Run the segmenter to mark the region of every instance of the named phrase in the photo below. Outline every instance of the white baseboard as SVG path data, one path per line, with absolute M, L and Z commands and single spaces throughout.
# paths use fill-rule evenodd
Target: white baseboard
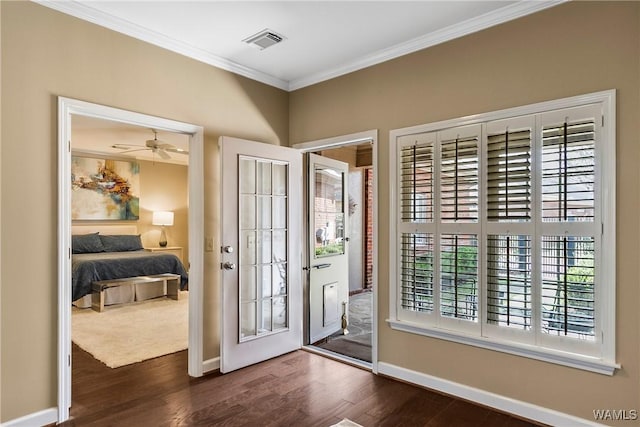
M 203 361 L 203 373 L 208 373 L 215 370 L 219 370 L 220 368 L 220 357 L 217 357 Z
M 475 388 L 393 365 L 385 362 L 378 362 L 378 373 L 388 376 L 467 400 L 524 418 L 550 425 L 580 427 L 594 427 L 603 425 L 592 421 L 580 418 L 553 410 Z
M 45 426 L 51 424 L 56 424 L 58 421 L 58 412 L 57 408 L 50 408 L 45 410 L 44 410 L 2 423 L 2 427 L 28 427 Z

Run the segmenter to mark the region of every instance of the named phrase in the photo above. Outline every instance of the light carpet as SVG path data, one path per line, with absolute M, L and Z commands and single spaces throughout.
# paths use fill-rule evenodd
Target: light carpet
M 346 418 L 344 419 L 338 423 L 331 426 L 329 427 L 364 427 Z
M 132 304 L 108 306 L 101 314 L 91 309 L 78 309 L 73 306 L 72 317 L 72 341 L 109 367 L 115 368 L 183 350 L 188 347 L 188 291 L 182 291 L 178 301 L 166 298 L 149 300 Z

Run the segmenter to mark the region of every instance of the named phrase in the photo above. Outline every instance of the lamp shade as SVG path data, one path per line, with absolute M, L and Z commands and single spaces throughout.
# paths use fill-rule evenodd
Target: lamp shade
M 172 226 L 174 222 L 174 213 L 170 211 L 154 211 L 152 218 L 152 225 Z

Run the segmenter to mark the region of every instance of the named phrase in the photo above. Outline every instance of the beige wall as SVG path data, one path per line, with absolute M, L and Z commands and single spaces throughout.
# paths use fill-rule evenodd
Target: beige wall
M 639 57 L 640 2 L 570 2 L 548 10 L 373 67 L 293 92 L 290 97 L 290 139 L 292 143 L 320 139 L 375 128 L 379 129 L 379 261 L 379 353 L 381 361 L 592 420 L 592 409 L 640 409 L 640 364 L 638 268 L 640 233 L 637 211 L 639 206 L 639 156 L 640 78 Z M 617 89 L 617 228 L 617 359 L 623 368 L 612 377 L 449 342 L 391 330 L 385 321 L 389 314 L 389 271 L 388 267 L 389 213 L 389 130 L 608 89 Z
M 2 119 L 0 177 L 1 211 L 0 241 L 1 339 L 1 369 L 2 375 L 0 421 L 7 421 L 57 405 L 57 175 L 57 95 L 64 96 L 205 126 L 205 233 L 213 236 L 218 246 L 218 197 L 219 187 L 217 139 L 221 134 L 283 145 L 288 145 L 288 96 L 286 92 L 246 79 L 54 11 L 31 2 L 2 2 L 0 6 Z M 218 356 L 218 285 L 217 254 L 206 252 L 205 260 L 205 358 Z M 29 304 L 24 304 L 25 296 L 29 297 Z

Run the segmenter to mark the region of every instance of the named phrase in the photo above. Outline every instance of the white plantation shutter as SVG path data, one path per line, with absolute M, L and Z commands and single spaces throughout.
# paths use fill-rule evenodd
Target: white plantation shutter
M 532 243 L 530 236 L 500 235 L 488 235 L 487 240 L 487 288 L 487 321 L 491 324 L 525 330 L 530 330 L 532 326 L 532 290 L 531 275 L 532 261 L 531 257 Z
M 479 135 L 461 136 L 456 134 L 455 138 L 442 140 L 440 144 L 441 153 L 440 160 L 440 217 L 442 222 L 455 222 L 459 221 L 474 222 L 478 221 L 478 195 L 479 165 L 478 148 Z
M 574 120 L 566 120 L 562 122 L 542 126 L 542 213 L 543 221 L 594 221 L 595 151 L 595 116 L 582 119 Z
M 434 141 L 420 141 L 416 140 L 409 145 L 403 146 L 400 151 L 401 207 L 401 217 L 403 221 L 414 222 L 429 222 L 433 221 L 433 193 Z
M 615 365 L 615 298 L 615 134 L 610 128 L 604 133 L 607 112 L 613 116 L 615 100 L 610 93 L 603 93 L 598 101 L 556 101 L 520 108 L 481 115 L 429 125 L 391 132 L 397 178 L 395 255 L 397 259 L 394 274 L 397 283 L 390 323 L 394 329 L 415 332 L 424 324 L 423 334 L 611 374 Z M 403 326 L 402 321 L 410 321 L 410 327 Z M 596 361 L 594 367 L 584 356 Z M 603 246 L 608 256 L 603 258 Z
M 489 134 L 487 140 L 487 203 L 487 221 L 531 221 L 531 155 L 532 151 L 531 142 L 531 129 L 523 129 L 515 130 L 505 129 L 501 132 Z
M 539 238 L 541 250 L 541 293 L 540 297 L 541 311 L 540 327 L 543 334 L 550 337 L 559 336 L 582 342 L 597 342 L 600 338 L 596 333 L 598 314 L 596 310 L 599 281 L 597 267 L 601 255 L 597 247 L 601 234 L 600 216 L 597 209 L 598 188 L 596 177 L 596 145 L 600 120 L 599 109 L 594 107 L 581 107 L 546 113 L 540 116 L 541 162 L 541 203 L 540 210 L 541 220 Z
M 432 312 L 434 308 L 434 295 L 433 276 L 434 272 L 433 263 L 434 257 L 433 236 L 426 233 L 403 233 L 401 239 L 401 304 L 403 309 L 421 312 Z

